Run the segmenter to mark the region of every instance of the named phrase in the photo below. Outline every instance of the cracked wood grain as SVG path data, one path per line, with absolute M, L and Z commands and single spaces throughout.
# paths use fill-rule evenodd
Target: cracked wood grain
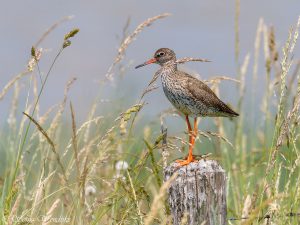
M 168 191 L 169 196 L 168 200 L 170 207 L 173 220 L 173 225 L 180 225 L 183 217 L 186 217 L 189 225 L 205 224 L 206 225 L 221 225 L 226 224 L 226 176 L 225 172 L 219 164 L 214 160 L 207 160 L 203 159 L 196 162 L 190 163 L 189 165 L 178 168 L 178 163 L 174 162 L 164 169 L 164 181 L 168 180 L 176 171 L 178 174 L 177 178 L 172 183 Z

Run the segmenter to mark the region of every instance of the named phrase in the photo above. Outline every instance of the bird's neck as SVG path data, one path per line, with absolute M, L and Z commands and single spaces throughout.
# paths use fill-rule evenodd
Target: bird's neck
M 174 62 L 169 62 L 163 65 L 162 66 L 161 70 L 163 74 L 171 74 L 176 71 L 177 71 L 177 64 Z
M 159 72 L 161 76 L 161 80 L 164 88 L 165 87 L 168 86 L 170 82 L 172 83 L 171 81 L 175 78 L 174 75 L 177 70 L 177 65 L 172 63 L 173 64 L 165 65 L 161 67 Z

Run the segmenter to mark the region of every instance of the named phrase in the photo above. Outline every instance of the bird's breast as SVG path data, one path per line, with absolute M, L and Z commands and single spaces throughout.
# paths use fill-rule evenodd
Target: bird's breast
M 190 106 L 192 103 L 193 105 L 192 100 L 188 94 L 186 89 L 184 87 L 184 81 L 178 80 L 179 78 L 175 76 L 177 75 L 166 73 L 161 73 L 161 77 L 163 90 L 166 96 L 175 108 L 184 114 L 189 115 L 194 114 L 191 110 Z
M 183 77 L 175 73 L 170 73 L 163 71 L 161 73 L 161 78 L 162 82 L 163 90 L 166 96 L 173 106 L 182 113 L 186 115 L 201 116 L 207 116 L 210 112 L 211 110 L 202 102 L 194 97 L 189 90 L 187 84 L 187 80 Z

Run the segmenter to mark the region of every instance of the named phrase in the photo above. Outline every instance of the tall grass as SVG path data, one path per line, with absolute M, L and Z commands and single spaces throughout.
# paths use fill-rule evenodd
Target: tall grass
M 177 115 L 172 111 L 166 111 L 152 124 L 147 124 L 143 127 L 139 126 L 143 119 L 139 112 L 143 110 L 145 104 L 143 96 L 155 89 L 155 76 L 136 103 L 132 102 L 132 107 L 108 114 L 96 116 L 101 96 L 97 96 L 84 123 L 78 124 L 76 120 L 76 108 L 70 103 L 70 114 L 66 110 L 68 99 L 68 93 L 75 79 L 70 80 L 66 85 L 64 96 L 61 102 L 51 108 L 40 116 L 39 105 L 44 88 L 57 59 L 62 60 L 61 52 L 70 45 L 69 39 L 79 30 L 74 30 L 63 38 L 62 47 L 45 77 L 40 76 L 41 82 L 35 77 L 35 73 L 40 74 L 39 61 L 43 59 L 43 53 L 36 44 L 32 49 L 32 57 L 27 70 L 20 73 L 5 86 L 0 93 L 1 101 L 10 90 L 14 92 L 7 126 L 1 129 L 1 157 L 4 163 L 1 167 L 1 198 L 0 202 L 1 224 L 31 223 L 36 224 L 53 224 L 57 222 L 72 224 L 169 224 L 171 220 L 165 198 L 168 183 L 162 183 L 162 171 L 167 163 L 184 154 L 182 150 L 187 149 L 186 134 L 183 130 L 180 136 L 166 136 L 166 125 L 163 118 Z M 239 0 L 237 4 L 236 19 L 236 46 L 235 57 L 237 64 L 237 78 L 218 77 L 205 81 L 219 94 L 219 83 L 228 80 L 236 83 L 238 100 L 237 110 L 241 116 L 231 121 L 216 118 L 210 131 L 200 131 L 196 143 L 213 155 L 208 156 L 218 160 L 227 171 L 228 179 L 228 215 L 240 220 L 229 220 L 229 224 L 262 224 L 271 221 L 275 224 L 299 224 L 299 217 L 288 217 L 288 213 L 299 213 L 300 199 L 300 154 L 299 150 L 300 62 L 293 58 L 300 25 L 300 17 L 295 27 L 288 32 L 287 40 L 284 46 L 278 46 L 275 37 L 276 28 L 268 27 L 262 18 L 259 22 L 253 49 L 245 56 L 241 56 L 239 38 Z M 114 76 L 120 69 L 116 67 L 125 56 L 126 49 L 145 28 L 158 20 L 165 18 L 169 14 L 162 14 L 144 21 L 131 33 L 124 38 L 103 82 L 111 82 L 119 77 Z M 23 117 L 19 121 L 16 111 L 21 93 L 35 98 L 28 98 Z M 258 77 L 265 82 L 264 96 L 256 96 L 256 92 L 250 90 L 256 87 Z M 20 83 L 27 83 L 27 79 L 31 81 L 28 93 L 20 89 Z M 250 104 L 245 105 L 246 97 L 249 93 L 254 96 Z M 252 77 L 254 87 L 245 83 L 247 77 Z M 260 48 L 264 49 L 264 57 L 259 57 Z M 251 70 L 251 51 L 255 53 Z M 70 124 L 62 119 L 63 114 L 69 119 Z M 258 67 L 264 67 L 264 73 L 258 72 Z M 184 57 L 182 63 L 193 59 Z M 258 126 L 252 125 L 255 120 L 259 120 Z M 53 31 L 55 27 L 42 37 Z M 247 117 L 246 112 L 252 115 Z

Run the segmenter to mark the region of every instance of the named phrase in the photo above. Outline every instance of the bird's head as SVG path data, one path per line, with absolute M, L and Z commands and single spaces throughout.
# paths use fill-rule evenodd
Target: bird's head
M 136 69 L 143 66 L 154 63 L 159 64 L 161 66 L 162 66 L 166 63 L 172 61 L 176 62 L 176 56 L 173 50 L 166 48 L 160 48 L 155 52 L 154 57 L 147 61 L 142 64 L 139 65 L 135 67 Z

